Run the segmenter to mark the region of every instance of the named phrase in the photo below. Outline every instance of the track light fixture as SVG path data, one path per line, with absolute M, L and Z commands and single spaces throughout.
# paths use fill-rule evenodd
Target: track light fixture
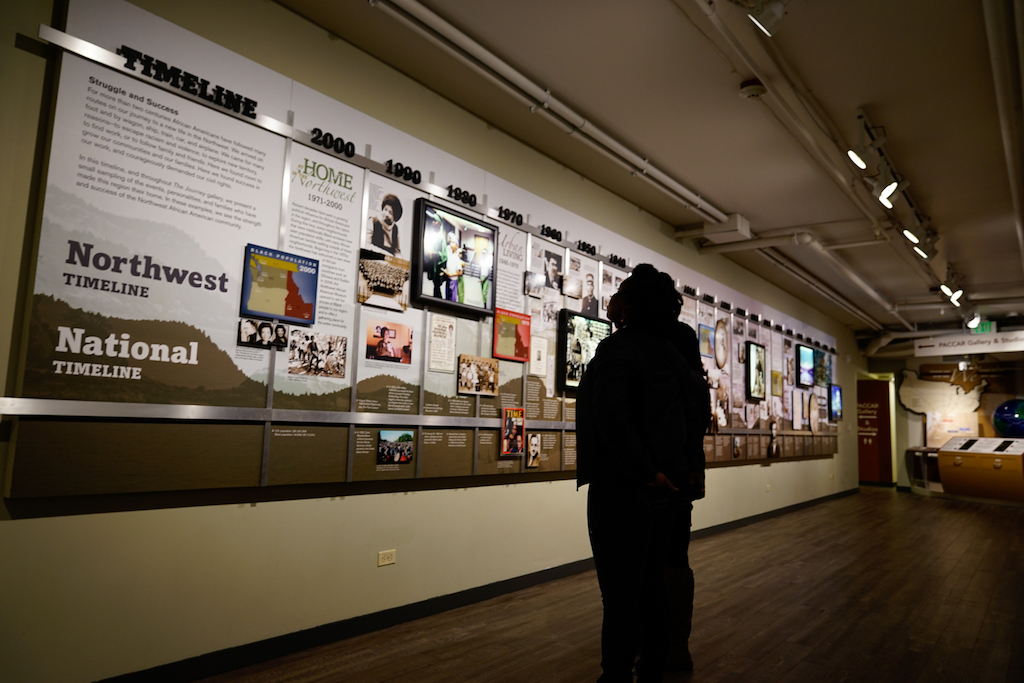
M 929 260 L 935 256 L 937 252 L 935 244 L 938 240 L 938 236 L 935 231 L 930 229 L 925 231 L 923 238 L 916 244 L 912 248 L 922 259 Z
M 747 16 L 754 24 L 759 29 L 767 36 L 771 37 L 776 30 L 785 13 L 785 6 L 789 0 L 757 0 L 752 10 Z
M 848 150 L 848 156 L 855 165 L 862 170 L 867 170 L 867 157 L 870 152 L 876 152 L 885 142 L 884 131 L 880 127 L 870 128 L 867 123 L 863 109 L 859 107 L 857 116 L 858 138 L 858 142 L 857 146 Z M 873 131 L 880 131 L 884 132 L 882 136 L 876 138 Z
M 947 265 L 947 272 L 945 281 L 941 284 L 939 288 L 942 293 L 947 296 L 954 305 L 960 307 L 959 300 L 963 295 L 964 291 L 961 282 L 963 278 L 954 270 L 952 266 Z
M 981 321 L 981 316 L 976 311 L 972 311 L 968 318 L 966 323 L 968 328 L 973 329 L 977 328 Z

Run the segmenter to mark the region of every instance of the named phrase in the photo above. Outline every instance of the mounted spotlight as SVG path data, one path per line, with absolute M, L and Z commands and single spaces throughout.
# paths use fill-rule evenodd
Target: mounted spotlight
M 869 152 L 873 152 L 879 149 L 885 143 L 885 137 L 873 138 L 872 129 L 868 127 L 863 109 L 861 107 L 858 111 L 857 121 L 858 129 L 858 142 L 857 146 L 848 150 L 848 156 L 855 165 L 862 170 L 867 170 L 867 165 L 866 158 Z M 872 138 L 870 142 L 867 141 L 868 136 Z
M 895 191 L 899 184 L 893 176 L 891 169 L 887 161 L 883 158 L 880 163 L 878 176 L 874 181 L 872 187 L 872 194 L 887 208 L 894 208 L 889 198 Z
M 767 36 L 771 38 L 785 14 L 785 6 L 789 0 L 758 0 L 752 12 L 748 13 L 748 17 L 754 24 L 759 29 Z
M 947 272 L 945 281 L 941 284 L 939 288 L 942 293 L 949 298 L 955 306 L 959 306 L 958 300 L 963 296 L 964 292 L 961 282 L 961 277 L 951 266 L 947 264 Z
M 976 312 L 974 312 L 967 321 L 967 327 L 971 329 L 975 329 L 980 324 L 981 320 L 981 316 Z
M 934 244 L 938 241 L 938 236 L 936 232 L 932 230 L 927 230 L 923 239 L 919 243 L 914 245 L 913 249 L 922 259 L 929 260 L 937 254 L 937 250 Z

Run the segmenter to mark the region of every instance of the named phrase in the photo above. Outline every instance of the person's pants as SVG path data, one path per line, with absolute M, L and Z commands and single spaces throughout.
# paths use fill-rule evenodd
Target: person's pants
M 692 576 L 686 563 L 686 547 L 689 537 L 689 502 L 678 494 L 666 494 L 659 490 L 634 490 L 591 484 L 588 496 L 588 519 L 590 538 L 604 609 L 602 629 L 602 682 L 632 681 L 632 669 L 638 652 L 649 670 L 660 671 L 677 630 L 673 628 L 673 615 L 681 610 L 687 623 L 692 615 Z M 673 586 L 669 592 L 666 587 L 666 575 L 675 585 L 684 569 L 691 578 L 687 586 Z M 688 594 L 688 608 L 683 609 Z

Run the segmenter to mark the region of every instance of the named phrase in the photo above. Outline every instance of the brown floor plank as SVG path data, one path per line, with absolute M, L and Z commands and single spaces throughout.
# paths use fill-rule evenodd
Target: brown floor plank
M 867 683 L 1024 682 L 1024 508 L 1001 507 L 866 488 L 861 493 L 692 542 L 691 559 L 698 582 L 691 645 L 696 667 L 692 674 L 667 676 L 667 683 Z M 587 683 L 595 680 L 599 671 L 601 604 L 594 572 L 586 573 L 207 679 L 207 683 L 399 683 L 463 682 L 485 683 Z

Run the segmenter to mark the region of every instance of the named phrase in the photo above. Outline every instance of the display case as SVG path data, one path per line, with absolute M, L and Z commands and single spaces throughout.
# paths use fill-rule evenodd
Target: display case
M 948 441 L 938 452 L 939 470 L 944 491 L 950 494 L 1024 502 L 1024 469 L 1021 464 L 1024 457 L 1024 439 L 986 438 L 970 438 L 958 437 Z

